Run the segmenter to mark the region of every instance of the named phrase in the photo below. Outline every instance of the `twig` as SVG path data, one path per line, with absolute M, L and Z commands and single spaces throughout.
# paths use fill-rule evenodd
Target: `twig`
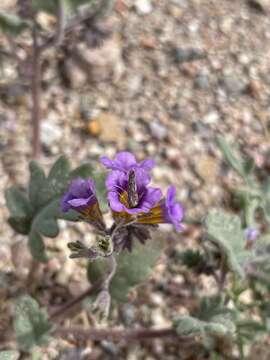
M 41 151 L 40 133 L 41 111 L 40 103 L 41 93 L 41 54 L 38 43 L 37 24 L 35 23 L 32 30 L 33 44 L 32 70 L 31 93 L 32 91 L 32 107 L 33 105 L 32 114 L 33 138 L 33 158 L 39 158 Z
M 168 337 L 177 338 L 177 342 L 185 344 L 190 344 L 194 342 L 194 339 L 190 337 L 183 337 L 179 336 L 173 328 L 153 329 L 144 329 L 146 328 L 138 329 L 126 329 L 122 330 L 114 329 L 83 329 L 80 327 L 73 327 L 67 328 L 57 328 L 55 331 L 56 334 L 60 336 L 75 335 L 73 336 L 100 341 L 104 340 L 111 341 L 133 341 L 131 340 L 137 341 L 156 338 L 166 338 Z
M 77 297 L 68 302 L 57 310 L 51 312 L 50 319 L 53 320 L 58 317 L 61 316 L 72 308 L 78 304 L 88 296 L 92 295 L 94 293 L 99 289 L 100 289 L 103 283 L 103 279 L 100 280 L 96 282 L 90 287 L 85 291 Z

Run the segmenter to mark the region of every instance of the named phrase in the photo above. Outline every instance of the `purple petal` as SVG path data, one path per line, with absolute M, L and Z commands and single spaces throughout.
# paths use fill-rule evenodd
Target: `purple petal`
M 155 165 L 155 161 L 152 159 L 147 159 L 139 163 L 139 166 L 144 169 L 148 171 L 152 170 Z
M 144 188 L 147 184 L 148 185 L 151 179 L 149 175 L 145 170 L 138 168 L 135 171 L 136 181 L 136 183 L 139 193 L 143 187 Z
M 125 152 L 120 152 L 116 155 L 116 159 L 115 164 L 116 162 L 118 166 L 123 168 L 124 169 L 128 170 L 134 166 L 135 164 L 136 166 L 136 159 L 134 155 L 132 153 L 124 151 Z
M 145 213 L 148 209 L 148 211 L 152 208 L 161 200 L 162 196 L 162 191 L 158 188 L 153 188 L 149 187 L 143 197 L 140 207 Z
M 119 201 L 119 198 L 117 193 L 113 191 L 110 191 L 108 194 L 108 198 L 111 209 L 117 212 L 120 212 L 125 210 L 125 208 L 123 204 Z
M 80 179 L 73 180 L 71 183 L 69 190 L 74 197 L 84 198 L 89 196 L 89 188 L 86 180 L 79 178 Z
M 124 191 L 127 184 L 127 175 L 121 171 L 115 170 L 111 172 L 107 176 L 105 184 L 107 189 L 110 190 L 114 189 L 114 190 L 118 189 L 120 191 Z
M 76 208 L 79 207 L 84 207 L 93 204 L 95 201 L 94 195 L 91 196 L 87 198 L 75 198 L 71 200 L 68 201 L 68 202 L 71 206 Z
M 105 156 L 101 156 L 103 157 L 100 157 L 100 161 L 104 166 L 108 168 L 112 168 L 114 163 L 115 162 L 111 160 L 107 157 Z
M 61 205 L 61 209 L 63 212 L 67 212 L 69 211 L 71 207 L 69 203 L 68 202 L 72 197 L 72 196 L 69 192 L 67 193 L 62 197 L 60 205 Z
M 170 185 L 167 191 L 166 202 L 166 203 L 169 207 L 174 201 L 174 199 L 176 195 L 176 188 L 172 185 Z

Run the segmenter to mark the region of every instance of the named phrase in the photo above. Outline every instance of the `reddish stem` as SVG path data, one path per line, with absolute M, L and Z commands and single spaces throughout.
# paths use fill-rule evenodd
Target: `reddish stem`
M 68 328 L 59 328 L 55 330 L 56 334 L 62 336 L 73 335 L 77 337 L 81 337 L 85 339 L 91 339 L 96 341 L 100 341 L 104 340 L 109 341 L 123 341 L 121 340 L 130 341 L 136 341 L 149 339 L 156 338 L 161 338 L 170 337 L 177 338 L 178 342 L 189 344 L 195 340 L 190 337 L 182 337 L 178 336 L 174 328 L 152 329 L 144 329 L 146 328 L 138 329 L 126 329 L 122 330 L 114 329 L 94 329 L 96 328 L 88 329 L 82 329 L 81 327 L 75 326 Z
M 40 104 L 41 94 L 41 53 L 38 45 L 37 38 L 37 28 L 36 24 L 34 24 L 32 36 L 33 36 L 33 46 L 32 69 L 32 79 L 31 83 L 32 103 L 32 115 L 33 137 L 33 154 L 32 154 L 34 158 L 39 158 L 41 153 L 40 129 L 41 117 L 41 108 Z

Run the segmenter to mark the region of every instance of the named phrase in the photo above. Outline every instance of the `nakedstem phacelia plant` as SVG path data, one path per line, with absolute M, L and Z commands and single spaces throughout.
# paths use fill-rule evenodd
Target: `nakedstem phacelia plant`
M 173 185 L 168 188 L 166 196 L 163 196 L 161 189 L 150 186 L 151 176 L 151 171 L 155 165 L 154 161 L 150 159 L 138 162 L 133 154 L 128 152 L 119 152 L 113 161 L 106 157 L 101 157 L 100 161 L 110 171 L 107 176 L 105 183 L 107 191 L 107 198 L 114 222 L 112 226 L 108 229 L 105 223 L 96 194 L 95 185 L 92 179 L 84 180 L 79 178 L 72 181 L 66 194 L 62 197 L 61 204 L 62 211 L 66 212 L 72 209 L 80 213 L 82 219 L 92 225 L 98 232 L 103 240 L 99 242 L 99 247 L 103 247 L 106 255 L 110 254 L 114 251 L 118 252 L 126 248 L 131 252 L 133 240 L 136 239 L 143 243 L 151 237 L 150 230 L 163 223 L 168 223 L 173 225 L 177 231 L 181 231 L 183 227 L 181 223 L 184 216 L 184 210 L 182 205 L 175 200 L 176 190 Z M 97 254 L 93 249 L 87 249 L 78 242 L 70 246 L 71 250 L 78 252 L 71 257 L 84 256 L 91 258 L 96 258 Z

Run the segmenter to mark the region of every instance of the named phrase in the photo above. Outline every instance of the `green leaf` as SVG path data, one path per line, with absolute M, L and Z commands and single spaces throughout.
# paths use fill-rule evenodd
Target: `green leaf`
M 34 10 L 47 12 L 51 14 L 55 14 L 57 13 L 58 5 L 58 1 L 56 0 L 32 0 L 32 2 Z M 79 6 L 87 4 L 91 5 L 96 3 L 96 0 L 63 0 L 63 3 L 67 12 L 67 13 L 71 13 L 75 11 L 76 11 Z
M 34 299 L 29 296 L 24 296 L 18 300 L 15 309 L 15 313 L 14 326 L 19 347 L 21 349 L 25 351 L 29 351 L 33 346 L 40 346 L 47 345 L 49 341 L 49 333 L 52 327 L 48 320 L 48 316 L 45 310 L 40 308 L 38 304 Z
M 76 168 L 72 171 L 71 170 L 70 177 L 71 179 L 80 178 L 86 179 L 92 176 L 93 171 L 93 167 L 89 164 L 82 164 L 82 165 Z
M 164 247 L 164 242 L 162 238 L 156 234 L 154 234 L 154 238 L 147 241 L 145 245 L 142 245 L 138 240 L 134 245 L 132 252 L 130 253 L 126 250 L 122 251 L 116 258 L 117 264 L 117 270 L 110 287 L 110 293 L 112 298 L 120 302 L 126 302 L 128 294 L 132 289 L 147 279 L 151 273 Z M 93 262 L 89 262 L 88 269 L 88 277 L 91 282 L 92 283 L 98 280 L 108 269 L 108 263 L 106 259 L 101 259 Z
M 104 212 L 108 211 L 107 188 L 106 190 L 105 181 L 107 176 L 107 172 L 103 172 L 99 171 L 101 172 L 95 173 L 93 174 L 93 178 L 95 182 L 96 191 L 101 211 Z
M 48 182 L 49 182 L 54 195 L 54 196 L 58 196 L 63 194 L 67 187 L 70 175 L 70 165 L 68 160 L 63 156 L 61 156 L 54 164 L 51 169 L 48 178 Z
M 220 296 L 213 296 L 215 297 L 203 298 L 201 301 L 200 308 L 198 313 L 196 317 L 187 316 L 183 316 L 177 317 L 174 321 L 177 333 L 182 336 L 193 336 L 199 334 L 205 335 L 213 337 L 222 337 L 233 336 L 236 331 L 236 323 L 238 316 L 236 310 L 226 308 L 224 304 L 224 299 Z
M 13 218 L 20 219 L 28 219 L 30 218 L 32 213 L 30 204 L 24 192 L 23 192 L 17 187 L 11 187 L 5 191 L 5 194 L 6 204 Z
M 227 263 L 230 270 L 243 277 L 244 273 L 242 268 L 242 264 L 251 256 L 251 252 L 244 249 L 246 241 L 245 239 L 244 232 L 241 227 L 241 222 L 238 216 L 226 213 L 220 210 L 211 210 L 208 215 L 206 221 L 207 231 L 211 241 L 217 245 L 225 255 L 227 259 Z
M 33 220 L 32 225 L 32 229 L 36 230 L 38 232 L 47 237 L 51 237 L 53 238 L 57 236 L 59 232 L 59 228 L 57 222 L 57 218 L 59 218 L 60 214 L 60 204 L 59 199 L 54 199 L 48 204 L 40 210 Z
M 251 175 L 254 170 L 255 166 L 255 164 L 254 159 L 251 158 L 247 160 L 244 163 L 244 171 L 247 176 Z
M 20 355 L 18 351 L 12 350 L 7 350 L 5 351 L 0 351 L 0 360 L 18 360 Z
M 9 34 L 13 36 L 16 36 L 20 34 L 20 33 L 28 28 L 30 28 L 31 24 L 30 22 L 23 19 L 14 14 L 9 13 L 2 11 L 0 11 L 0 29 L 4 32 Z
M 35 161 L 31 161 L 29 165 L 30 172 L 29 193 L 30 202 L 35 209 L 38 209 L 48 203 L 53 196 L 53 190 L 50 183 L 48 181 L 43 170 L 39 164 Z
M 36 260 L 44 263 L 48 261 L 48 258 L 45 252 L 45 247 L 43 239 L 39 233 L 36 231 L 34 230 L 33 229 L 29 235 L 28 243 L 30 250 L 31 253 L 34 259 L 36 259 Z
M 8 220 L 9 225 L 12 227 L 14 231 L 20 234 L 26 235 L 29 233 L 31 226 L 31 220 L 29 219 L 21 219 L 10 217 Z
M 51 14 L 56 14 L 57 10 L 57 0 L 32 0 L 32 6 L 35 11 L 42 11 L 47 12 Z
M 220 136 L 217 137 L 217 142 L 220 149 L 223 155 L 229 164 L 240 176 L 245 177 L 245 171 L 243 162 L 237 158 L 234 154 L 231 149 L 231 147 L 226 141 L 224 137 Z

